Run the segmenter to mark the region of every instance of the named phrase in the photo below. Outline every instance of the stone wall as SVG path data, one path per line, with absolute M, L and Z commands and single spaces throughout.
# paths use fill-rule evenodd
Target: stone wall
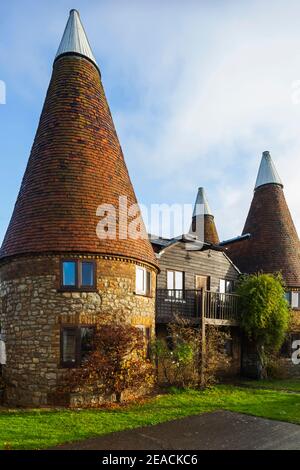
M 107 315 L 107 321 L 125 319 L 133 325 L 143 325 L 151 328 L 153 335 L 155 330 L 155 297 L 156 273 L 154 269 L 148 266 L 152 273 L 152 291 L 149 297 L 135 295 L 135 272 L 136 262 L 131 259 L 95 256 L 85 257 L 83 259 L 95 259 L 97 268 L 97 288 L 95 292 L 63 292 L 60 288 L 60 256 L 36 256 L 17 258 L 0 266 L 0 318 L 7 351 L 7 363 L 4 369 L 4 377 L 7 382 L 6 401 L 11 404 L 30 405 L 46 405 L 65 371 L 60 365 L 60 334 L 62 326 L 71 324 L 78 325 L 95 324 L 99 318 Z M 72 255 L 72 259 L 82 257 Z

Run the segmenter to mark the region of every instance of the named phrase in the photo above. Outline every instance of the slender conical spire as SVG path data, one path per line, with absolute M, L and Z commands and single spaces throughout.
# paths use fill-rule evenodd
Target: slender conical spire
M 194 217 L 201 214 L 210 215 L 212 215 L 211 209 L 210 209 L 206 195 L 203 187 L 199 187 L 194 207 L 193 216 Z
M 287 287 L 300 287 L 300 243 L 283 191 L 283 185 L 268 152 L 264 152 L 258 175 L 254 194 L 242 234 L 250 233 L 250 238 L 228 246 L 228 254 L 241 271 L 247 273 L 254 273 L 258 272 L 275 273 L 281 272 Z
M 219 239 L 215 224 L 213 215 L 208 202 L 205 191 L 203 187 L 199 187 L 195 203 L 193 212 L 191 228 L 190 232 L 196 233 L 196 236 L 202 241 L 206 243 L 217 244 L 219 243 Z
M 81 22 L 80 16 L 78 11 L 73 8 L 70 12 L 69 18 L 64 31 L 55 59 L 65 54 L 70 54 L 74 53 L 88 58 L 97 66 L 97 63 L 92 51 L 83 26 Z
M 269 152 L 265 151 L 262 153 L 262 157 L 257 177 L 256 181 L 255 188 L 256 189 L 261 186 L 267 184 L 278 184 L 282 186 L 282 182 L 278 174 Z
M 72 10 L 59 51 L 59 59 L 54 62 L 52 75 L 31 153 L 11 220 L 0 253 L 0 258 L 26 254 L 68 252 L 121 256 L 157 265 L 152 247 L 147 238 L 126 237 L 118 223 L 128 216 L 123 204 L 120 208 L 120 195 L 126 198 L 128 209 L 137 202 L 106 98 L 98 69 L 94 66 L 94 60 L 79 20 L 78 13 Z M 107 215 L 104 207 L 114 208 L 117 214 L 110 223 L 115 227 L 115 236 L 99 237 L 99 223 Z M 144 232 L 141 221 L 140 231 Z

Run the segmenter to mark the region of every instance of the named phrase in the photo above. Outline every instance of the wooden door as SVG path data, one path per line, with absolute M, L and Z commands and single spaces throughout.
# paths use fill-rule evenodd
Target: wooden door
M 195 277 L 195 288 L 200 290 L 209 290 L 210 286 L 210 278 L 209 276 L 197 275 Z

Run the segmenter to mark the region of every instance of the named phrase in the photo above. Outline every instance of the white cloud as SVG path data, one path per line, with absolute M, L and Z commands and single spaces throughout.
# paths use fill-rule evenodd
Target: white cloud
M 193 202 L 199 185 L 206 188 L 210 204 L 215 213 L 217 226 L 223 239 L 240 233 L 247 214 L 262 150 L 270 150 L 280 175 L 284 181 L 287 199 L 297 227 L 300 233 L 300 206 L 298 202 L 298 176 L 300 172 L 300 104 L 292 104 L 292 83 L 300 78 L 300 6 L 299 2 L 290 0 L 288 7 L 285 1 L 220 2 L 196 1 L 141 1 L 77 2 L 85 26 L 102 71 L 104 82 L 128 165 L 139 197 L 146 204 L 153 202 Z M 38 22 L 33 23 L 32 17 L 22 17 L 23 22 L 31 25 L 26 42 L 26 59 L 21 44 L 22 21 L 18 21 L 18 31 L 6 56 L 10 68 L 18 78 L 20 88 L 25 77 L 30 91 L 40 87 L 39 91 L 45 93 L 45 64 L 49 57 L 44 51 L 56 50 L 71 2 L 58 2 L 50 13 L 45 5 L 37 12 Z M 20 56 L 18 61 L 12 54 Z

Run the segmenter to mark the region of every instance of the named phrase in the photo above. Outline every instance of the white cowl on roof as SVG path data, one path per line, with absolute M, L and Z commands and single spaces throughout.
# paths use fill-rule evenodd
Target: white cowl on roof
M 199 187 L 194 207 L 193 216 L 194 217 L 200 215 L 212 215 L 211 209 L 210 209 L 206 195 L 203 187 Z
M 70 12 L 69 18 L 64 31 L 63 36 L 61 41 L 55 58 L 67 53 L 73 53 L 79 54 L 88 58 L 97 66 L 96 60 L 93 54 L 88 40 L 83 26 L 80 19 L 79 12 L 73 8 Z
M 256 189 L 261 186 L 267 184 L 278 184 L 282 186 L 282 182 L 278 174 L 269 152 L 265 150 L 263 153 L 256 181 L 255 188 Z

